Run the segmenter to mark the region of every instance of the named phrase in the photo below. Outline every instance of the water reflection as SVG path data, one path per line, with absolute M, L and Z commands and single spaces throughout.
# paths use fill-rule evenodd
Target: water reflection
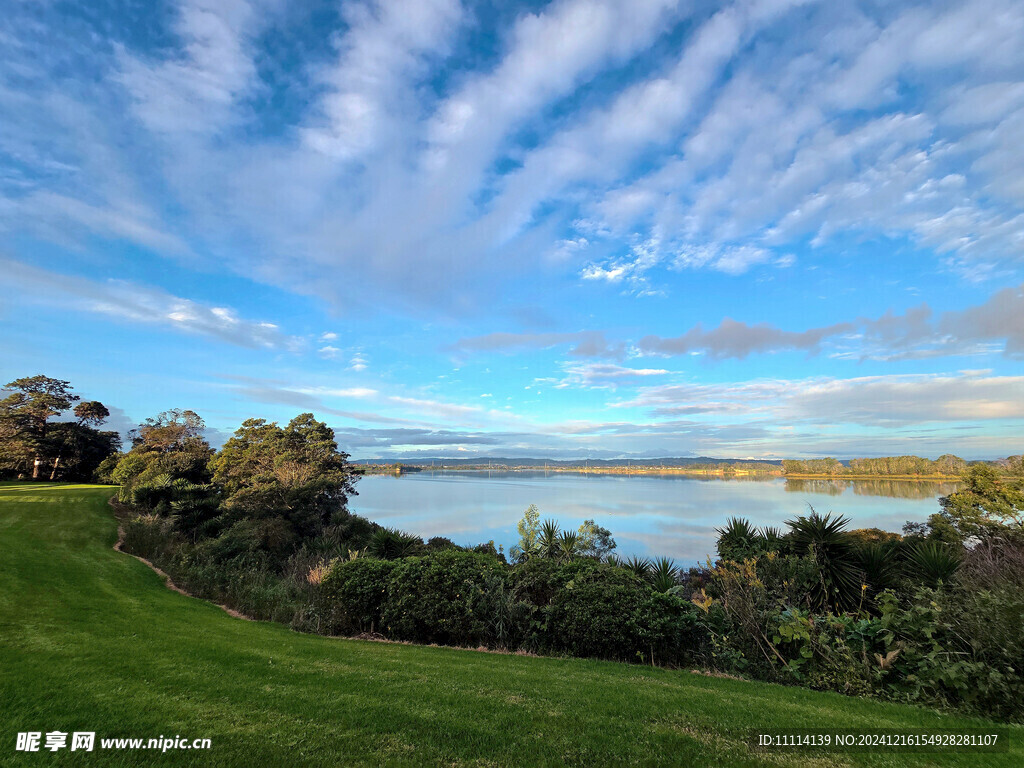
M 622 554 L 667 555 L 689 565 L 714 553 L 715 531 L 731 515 L 747 517 L 756 525 L 782 525 L 784 521 L 805 513 L 809 504 L 822 513 L 832 511 L 850 517 L 855 527 L 876 527 L 897 532 L 907 520 L 923 521 L 938 509 L 937 498 L 955 489 L 955 484 L 902 481 L 787 480 L 779 477 L 723 479 L 711 477 L 489 471 L 473 472 L 436 472 L 391 476 L 367 476 L 360 479 L 351 509 L 384 525 L 395 526 L 426 537 L 444 535 L 461 544 L 474 544 L 492 539 L 507 549 L 517 541 L 515 526 L 527 505 L 538 504 L 542 518 L 555 518 L 565 527 L 576 527 L 585 519 L 593 519 L 612 530 Z
M 838 496 L 849 490 L 858 495 L 908 499 L 933 499 L 953 493 L 959 486 L 958 482 L 944 481 L 916 481 L 885 479 L 864 479 L 850 480 L 838 478 L 794 479 L 787 479 L 785 481 L 785 491 L 793 493 L 814 494 Z

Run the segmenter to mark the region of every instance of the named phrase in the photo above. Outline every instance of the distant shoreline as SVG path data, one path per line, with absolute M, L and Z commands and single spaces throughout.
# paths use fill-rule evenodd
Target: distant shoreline
M 423 472 L 553 472 L 599 475 L 683 475 L 702 477 L 720 477 L 724 478 L 749 477 L 779 477 L 789 480 L 890 480 L 932 482 L 961 482 L 959 475 L 933 475 L 815 474 L 803 472 L 799 474 L 784 474 L 781 469 L 773 470 L 734 469 L 727 467 L 721 469 L 678 467 L 553 467 L 521 466 L 513 467 L 502 465 L 493 467 L 477 466 L 465 467 L 407 465 L 376 468 L 372 465 L 356 465 L 363 475 L 389 475 L 412 474 Z
M 961 477 L 953 475 L 933 475 L 821 474 L 804 473 L 796 474 L 784 474 L 782 470 L 758 470 L 725 468 L 645 467 L 616 466 L 608 467 L 564 466 L 549 467 L 537 466 L 438 466 L 404 465 L 400 468 L 394 467 L 364 470 L 365 465 L 359 465 L 364 474 L 399 474 L 437 471 L 464 473 L 489 471 L 512 472 L 532 472 L 622 475 L 681 475 L 731 478 L 744 477 L 765 477 L 801 480 L 888 480 L 934 482 L 959 482 Z

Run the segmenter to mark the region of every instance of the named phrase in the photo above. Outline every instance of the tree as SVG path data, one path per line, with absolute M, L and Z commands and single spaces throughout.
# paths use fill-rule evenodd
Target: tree
M 541 523 L 538 541 L 538 553 L 542 556 L 549 559 L 553 559 L 558 556 L 560 549 L 559 545 L 560 531 L 557 521 L 550 519 L 546 519 Z
M 935 469 L 938 474 L 953 475 L 959 475 L 967 470 L 967 462 L 963 459 L 957 456 L 950 454 L 944 454 L 935 460 Z
M 525 511 L 523 517 L 517 524 L 517 531 L 520 537 L 519 543 L 510 549 L 510 554 L 513 560 L 519 562 L 526 560 L 536 555 L 539 547 L 540 527 L 540 518 L 539 511 L 535 504 L 531 504 Z
M 984 538 L 1005 533 L 1016 535 L 1024 534 L 1024 481 L 1002 477 L 995 468 L 987 464 L 973 464 L 966 474 L 964 487 L 940 500 L 942 511 L 929 518 L 930 537 L 946 541 L 959 542 L 974 538 Z
M 136 490 L 152 483 L 170 490 L 172 481 L 181 480 L 192 485 L 207 485 L 210 480 L 209 462 L 213 452 L 203 435 L 205 424 L 199 415 L 189 410 L 173 409 L 148 419 L 130 433 L 132 448 L 118 463 L 112 474 L 113 480 L 121 485 L 120 500 L 139 504 Z M 148 498 L 159 498 L 163 509 L 169 510 L 173 493 L 169 490 L 166 494 L 150 494 Z
M 134 448 L 163 453 L 188 449 L 202 439 L 205 424 L 201 417 L 192 410 L 172 409 L 148 419 L 130 433 Z
M 1016 455 L 1010 456 L 1006 459 L 1005 473 L 1009 475 L 1019 477 L 1024 476 L 1024 455 Z
M 575 559 L 579 554 L 579 537 L 577 533 L 570 531 L 562 531 L 558 539 L 557 546 L 557 558 L 564 561 L 569 561 Z
M 72 393 L 70 382 L 39 375 L 17 379 L 4 386 L 13 393 L 0 402 L 0 439 L 3 443 L 2 459 L 7 468 L 23 475 L 31 464 L 31 477 L 38 480 L 42 467 L 48 459 L 46 451 L 51 446 L 46 439 L 50 419 L 69 409 L 72 403 L 78 401 L 79 397 Z
M 759 535 L 757 529 L 746 518 L 730 517 L 725 527 L 714 529 L 718 535 L 717 550 L 720 560 L 741 562 L 745 559 L 756 556 L 762 549 L 759 545 Z
M 97 470 L 107 458 L 114 455 L 120 449 L 121 439 L 117 432 L 100 430 L 74 422 L 57 422 L 50 427 L 47 438 L 48 445 L 47 453 L 54 456 L 49 480 L 58 480 L 92 481 Z
M 77 404 L 73 412 L 78 421 L 74 423 L 62 423 L 54 426 L 54 431 L 59 430 L 61 434 L 51 441 L 56 447 L 49 480 L 56 480 L 62 469 L 62 460 L 66 466 L 70 460 L 73 467 L 71 472 L 77 480 L 92 479 L 92 474 L 102 461 L 120 448 L 120 436 L 113 432 L 100 433 L 95 428 L 102 424 L 111 413 L 100 401 L 84 401 Z M 70 476 L 66 470 L 63 475 Z
M 337 515 L 345 512 L 348 497 L 355 494 L 354 483 L 355 476 L 347 460 L 349 455 L 338 450 L 333 431 L 308 412 L 296 417 L 284 428 L 262 419 L 250 419 L 243 423 L 210 464 L 214 481 L 223 491 L 225 509 L 231 518 L 276 516 L 284 518 L 300 538 L 316 535 Z
M 83 401 L 74 407 L 74 413 L 77 419 L 79 425 L 86 425 L 94 427 L 101 425 L 111 414 L 104 404 L 98 401 Z
M 616 549 L 617 545 L 609 530 L 596 524 L 593 520 L 586 520 L 579 527 L 578 531 L 579 543 L 579 555 L 599 559 L 604 559 Z

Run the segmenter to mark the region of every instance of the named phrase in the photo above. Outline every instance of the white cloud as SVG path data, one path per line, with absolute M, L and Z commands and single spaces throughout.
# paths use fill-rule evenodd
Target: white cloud
M 173 295 L 157 288 L 120 281 L 95 282 L 88 279 L 49 272 L 9 259 L 0 258 L 5 278 L 4 287 L 62 307 L 106 315 L 119 320 L 151 324 L 182 332 L 203 335 L 243 347 L 299 352 L 303 345 L 301 338 L 285 335 L 275 323 L 243 319 L 232 308 L 211 306 Z
M 0 217 L 8 232 L 28 231 L 65 244 L 95 236 L 116 238 L 323 298 L 337 306 L 442 307 L 461 313 L 478 311 L 509 284 L 538 268 L 615 284 L 637 296 L 658 291 L 657 270 L 679 266 L 735 273 L 790 264 L 789 252 L 806 238 L 823 247 L 845 232 L 912 238 L 949 259 L 947 268 L 983 279 L 1020 260 L 1024 238 L 1024 162 L 1021 152 L 1024 10 L 1011 0 L 895 6 L 743 0 L 729 4 L 559 0 L 494 29 L 493 56 L 470 61 L 449 58 L 484 25 L 455 0 L 346 3 L 334 59 L 285 67 L 264 33 L 290 9 L 279 3 L 180 0 L 161 49 L 114 48 L 99 30 L 69 41 L 69 30 L 52 29 L 30 50 L 23 41 L 41 26 L 28 15 L 14 31 L 15 75 L 35 78 L 22 89 L 16 76 L 1 91 L 0 148 L 23 164 L 1 179 Z M 119 119 L 127 105 L 141 124 Z M 290 108 L 272 112 L 282 98 Z
M 669 374 L 669 370 L 650 368 L 635 368 L 607 363 L 563 363 L 565 377 L 555 383 L 556 389 L 577 388 L 604 388 L 613 389 L 623 386 L 629 386 L 652 377 L 661 377 Z
M 443 56 L 449 46 L 451 37 L 466 15 L 458 0 L 368 0 L 345 4 L 342 10 L 349 28 L 340 39 L 340 49 L 336 65 L 322 74 L 329 88 L 318 104 L 317 114 L 304 128 L 302 134 L 308 145 L 320 152 L 342 160 L 353 160 L 381 144 L 393 140 L 399 128 L 395 120 L 412 109 L 414 85 L 428 73 L 428 59 Z
M 843 379 L 822 377 L 799 380 L 765 380 L 720 384 L 675 384 L 641 389 L 635 398 L 610 404 L 618 408 L 650 408 L 653 415 L 664 417 L 703 414 L 740 414 L 759 419 L 770 419 L 773 424 L 855 425 L 891 427 L 912 424 L 971 422 L 1002 419 L 1024 419 L 1024 400 L 1020 396 L 1024 382 L 1021 376 L 987 376 L 972 372 L 954 375 L 934 374 L 872 376 Z
M 136 114 L 147 127 L 159 133 L 205 133 L 235 119 L 234 103 L 256 86 L 257 73 L 251 39 L 264 19 L 255 6 L 244 0 L 184 0 L 179 6 L 174 28 L 182 44 L 181 55 L 167 60 L 154 62 L 144 60 L 120 50 L 121 71 L 119 77 L 132 96 Z

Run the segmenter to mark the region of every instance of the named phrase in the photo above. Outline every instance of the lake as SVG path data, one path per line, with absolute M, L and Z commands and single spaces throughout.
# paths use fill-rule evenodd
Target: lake
M 358 495 L 350 501 L 350 510 L 381 524 L 425 537 L 446 536 L 458 544 L 475 544 L 491 540 L 507 549 L 517 542 L 516 524 L 530 503 L 538 505 L 542 519 L 554 518 L 565 528 L 575 529 L 587 518 L 611 530 L 621 555 L 666 555 L 687 566 L 715 553 L 716 531 L 731 516 L 748 517 L 754 524 L 783 526 L 785 520 L 808 512 L 808 504 L 821 513 L 832 512 L 850 517 L 854 528 L 874 527 L 899 532 L 906 520 L 923 521 L 939 509 L 937 498 L 956 490 L 956 483 L 882 480 L 797 480 L 774 477 L 728 479 L 672 475 L 615 475 L 536 471 L 508 472 L 415 472 L 401 476 L 367 475 L 357 482 Z

